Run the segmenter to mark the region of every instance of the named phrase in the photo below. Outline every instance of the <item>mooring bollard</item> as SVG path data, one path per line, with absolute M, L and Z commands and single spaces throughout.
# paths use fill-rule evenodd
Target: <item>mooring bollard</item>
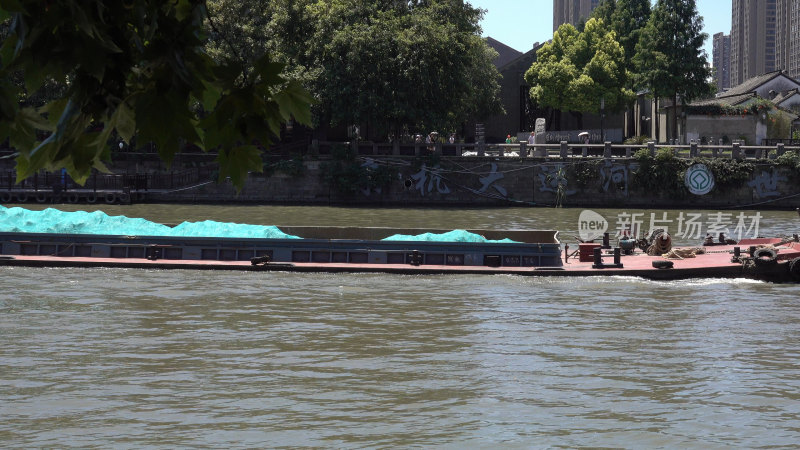
M 602 252 L 601 248 L 598 247 L 593 249 L 593 267 L 597 266 L 598 267 L 603 265 L 602 258 Z

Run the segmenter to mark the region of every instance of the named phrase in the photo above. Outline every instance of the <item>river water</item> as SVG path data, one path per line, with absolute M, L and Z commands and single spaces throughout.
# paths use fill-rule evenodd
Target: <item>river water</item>
M 504 276 L 408 276 L 368 274 L 313 274 L 102 269 L 44 269 L 0 267 L 0 442 L 10 447 L 452 447 L 662 447 L 707 448 L 796 446 L 800 438 L 800 286 L 711 279 L 667 283 L 620 277 L 575 279 Z M 103 207 L 104 211 L 168 223 L 204 219 L 282 225 L 346 225 L 454 228 L 554 228 L 577 234 L 580 210 L 523 208 L 452 210 L 295 207 L 136 205 Z M 761 234 L 797 232 L 800 223 L 795 212 L 762 212 Z

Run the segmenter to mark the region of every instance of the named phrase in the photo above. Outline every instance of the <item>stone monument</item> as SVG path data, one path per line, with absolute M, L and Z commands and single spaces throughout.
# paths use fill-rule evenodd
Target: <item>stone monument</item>
M 546 120 L 543 118 L 537 118 L 535 122 L 535 144 L 546 144 Z M 546 156 L 546 149 L 535 147 L 533 154 L 536 157 L 542 157 Z

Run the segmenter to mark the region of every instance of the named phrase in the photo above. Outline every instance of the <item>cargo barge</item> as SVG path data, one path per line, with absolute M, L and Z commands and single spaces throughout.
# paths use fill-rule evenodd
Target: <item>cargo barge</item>
M 633 276 L 656 280 L 671 280 L 695 278 L 748 278 L 776 282 L 800 282 L 800 244 L 796 234 L 791 238 L 748 239 L 735 243 L 715 243 L 698 247 L 672 249 L 671 253 L 654 255 L 622 243 L 614 247 L 593 242 L 581 243 L 577 252 L 559 242 L 557 231 L 517 230 L 466 230 L 491 240 L 509 239 L 516 242 L 442 242 L 385 240 L 396 234 L 444 233 L 444 230 L 379 228 L 321 227 L 299 227 L 287 226 L 280 229 L 301 239 L 230 238 L 0 232 L 0 265 L 47 267 L 109 267 L 132 268 L 316 272 L 351 273 L 375 272 L 405 274 L 509 274 L 527 276 Z

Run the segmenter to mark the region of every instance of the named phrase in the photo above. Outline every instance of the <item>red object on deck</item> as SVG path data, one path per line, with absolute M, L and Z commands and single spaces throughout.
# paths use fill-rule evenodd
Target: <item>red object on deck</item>
M 579 243 L 579 262 L 593 262 L 593 252 L 595 248 L 600 248 L 602 244 L 596 243 Z

